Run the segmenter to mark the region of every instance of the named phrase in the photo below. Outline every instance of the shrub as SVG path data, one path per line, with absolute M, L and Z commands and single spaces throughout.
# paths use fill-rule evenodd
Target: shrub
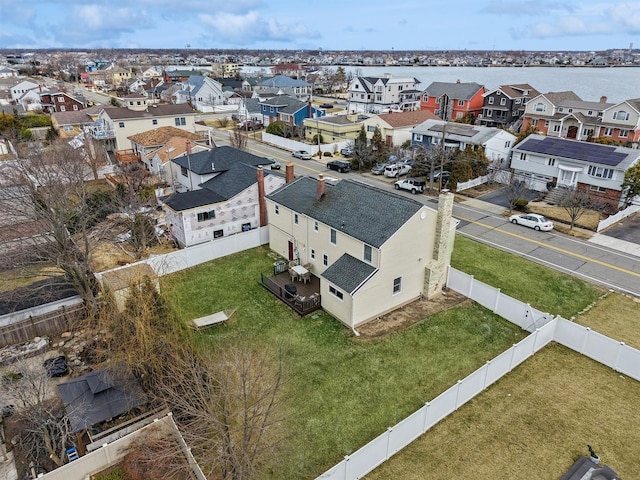
M 529 200 L 528 200 L 524 198 L 517 198 L 513 203 L 513 205 L 514 209 L 522 211 L 526 211 Z
M 276 122 L 272 122 L 266 127 L 265 132 L 271 134 L 278 136 L 284 137 L 285 135 L 285 126 L 283 122 L 279 121 L 274 121 Z
M 330 152 L 326 151 L 323 154 L 323 156 L 327 157 L 331 157 L 334 155 Z

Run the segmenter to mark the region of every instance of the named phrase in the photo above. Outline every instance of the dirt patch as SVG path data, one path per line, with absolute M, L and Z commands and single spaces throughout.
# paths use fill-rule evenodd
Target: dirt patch
M 357 338 L 365 340 L 383 337 L 389 334 L 408 327 L 422 321 L 439 312 L 450 308 L 456 306 L 472 302 L 468 298 L 454 291 L 448 290 L 430 299 L 423 299 L 415 301 L 374 320 L 368 322 L 357 329 L 361 336 Z

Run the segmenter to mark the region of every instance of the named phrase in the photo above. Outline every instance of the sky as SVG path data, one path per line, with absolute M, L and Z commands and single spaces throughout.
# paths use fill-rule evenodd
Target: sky
M 632 42 L 640 49 L 640 1 L 561 0 L 339 0 L 5 0 L 0 0 L 0 49 L 75 48 L 84 49 L 107 48 L 226 49 L 355 50 L 584 50 L 627 49 Z

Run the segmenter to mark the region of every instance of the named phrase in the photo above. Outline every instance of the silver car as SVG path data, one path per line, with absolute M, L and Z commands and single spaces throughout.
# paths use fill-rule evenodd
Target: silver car
M 308 151 L 302 150 L 298 150 L 300 151 L 296 151 L 292 152 L 292 156 L 303 160 L 309 160 L 313 157 L 311 155 Z

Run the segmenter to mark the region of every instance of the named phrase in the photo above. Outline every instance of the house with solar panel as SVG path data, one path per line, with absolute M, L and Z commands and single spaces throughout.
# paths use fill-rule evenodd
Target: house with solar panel
M 296 299 L 304 306 L 311 296 L 315 302 L 319 298 L 323 309 L 352 329 L 420 298 L 431 298 L 439 293 L 444 285 L 453 247 L 456 223 L 452 216 L 453 194 L 446 191 L 439 196 L 438 211 L 413 199 L 352 180 L 326 179 L 321 175 L 317 178 L 304 176 L 287 183 L 267 197 L 270 248 L 289 261 L 292 271 L 298 265 L 311 274 L 309 285 L 288 277 L 286 270 L 263 282 L 268 289 L 295 308 Z
M 219 238 L 237 234 L 267 225 L 265 195 L 274 191 L 286 182 L 282 174 L 270 170 L 269 166 L 274 161 L 228 146 L 221 146 L 210 150 L 196 153 L 189 152 L 185 155 L 171 158 L 172 176 L 178 191 L 159 200 L 165 214 L 167 223 L 173 239 L 183 248 Z
M 589 191 L 594 199 L 610 206 L 614 211 L 623 205 L 624 195 L 622 184 L 626 171 L 640 161 L 640 150 L 622 147 L 533 134 L 512 148 L 511 167 L 517 179 L 527 182 L 528 186 L 537 191 L 548 191 L 557 188 L 581 189 Z

